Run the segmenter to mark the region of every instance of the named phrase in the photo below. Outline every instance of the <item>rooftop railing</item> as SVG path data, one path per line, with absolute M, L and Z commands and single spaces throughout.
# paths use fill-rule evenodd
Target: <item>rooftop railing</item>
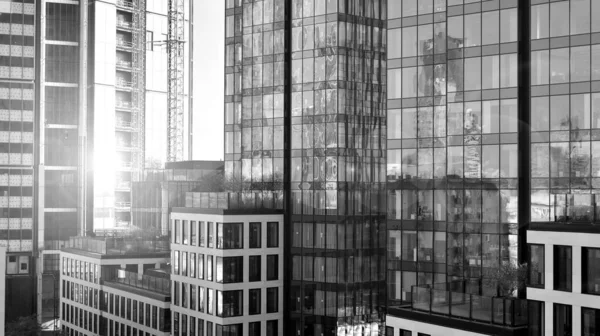
M 69 241 L 66 244 L 65 248 L 68 248 L 106 255 L 146 254 L 149 253 L 169 253 L 169 241 L 157 239 L 152 240 L 146 239 L 139 239 L 132 237 L 122 236 L 124 237 L 77 237 L 70 237 Z
M 252 209 L 272 209 L 274 210 L 283 209 L 283 193 L 268 191 L 270 192 L 250 192 L 234 193 L 220 192 L 216 193 L 206 192 L 186 192 L 185 207 L 211 209 L 227 209 L 231 210 Z
M 527 325 L 527 300 L 507 297 L 488 297 L 479 295 L 436 289 L 434 287 L 420 286 L 411 286 L 412 300 L 410 304 L 411 309 L 460 319 L 509 327 L 519 327 Z
M 170 295 L 171 290 L 170 279 L 146 275 L 141 275 L 137 273 L 128 271 L 121 269 L 110 268 L 108 269 L 103 269 L 101 279 L 103 282 L 116 283 L 125 285 L 166 295 Z

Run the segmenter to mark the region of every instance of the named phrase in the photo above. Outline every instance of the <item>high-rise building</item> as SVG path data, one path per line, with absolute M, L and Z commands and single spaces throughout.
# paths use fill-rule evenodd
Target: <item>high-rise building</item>
M 7 263 L 16 267 L 14 272 L 7 277 L 7 303 L 15 308 L 8 311 L 7 320 L 34 312 L 36 306 L 34 273 L 38 273 L 37 286 L 39 292 L 51 282 L 42 279 L 41 273 L 58 272 L 58 251 L 70 237 L 90 231 L 95 227 L 106 229 L 131 225 L 131 182 L 139 180 L 143 168 L 161 166 L 167 159 L 167 51 L 172 44 L 168 37 L 169 10 L 167 1 L 122 0 L 96 1 L 11 0 L 0 2 L 0 92 L 0 246 L 7 246 Z M 183 94 L 184 108 L 183 153 L 189 153 L 189 108 L 186 81 Z M 184 40 L 189 37 L 190 1 L 184 0 Z M 190 64 L 189 51 L 191 43 L 184 43 L 184 69 Z M 37 302 L 38 314 L 42 317 L 42 303 Z
M 238 182 L 240 190 L 283 190 L 286 196 L 284 260 L 286 272 L 284 280 L 284 334 L 304 336 L 355 333 L 374 336 L 380 331 L 384 321 L 385 289 L 385 98 L 385 8 L 380 1 L 340 1 L 336 0 L 296 1 L 277 0 L 251 1 L 227 0 L 226 4 L 225 111 L 225 177 Z
M 597 334 L 600 301 L 594 296 L 598 282 L 598 212 L 596 208 L 598 148 L 596 142 L 600 116 L 597 104 L 599 70 L 598 57 L 600 1 L 573 0 L 560 2 L 503 0 L 497 1 L 414 1 L 387 1 L 387 85 L 388 154 L 387 158 L 388 300 L 386 335 L 470 334 L 589 335 Z M 528 289 L 519 291 L 519 298 L 508 298 L 497 286 L 499 268 L 529 263 Z

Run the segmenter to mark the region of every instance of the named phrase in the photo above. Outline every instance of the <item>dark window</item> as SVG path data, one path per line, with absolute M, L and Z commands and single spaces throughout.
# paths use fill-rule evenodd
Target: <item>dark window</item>
M 179 282 L 175 281 L 173 283 L 173 303 L 175 306 L 179 305 Z
M 217 316 L 222 317 L 230 317 L 241 316 L 243 312 L 243 290 L 236 290 L 234 291 L 217 291 Z
M 394 331 L 393 327 L 386 326 L 386 329 L 385 336 L 394 336 Z
M 431 335 L 423 333 L 418 333 L 418 336 L 431 336 Z
M 554 336 L 567 336 L 572 335 L 572 308 L 570 305 L 554 304 Z
M 215 331 L 216 329 L 216 335 L 219 336 L 242 336 L 243 334 L 243 324 L 239 323 L 241 324 L 227 325 L 222 325 L 216 324 Z
M 600 309 L 594 309 L 582 307 L 581 314 L 582 312 L 582 336 L 596 336 L 600 335 Z
M 213 336 L 213 322 L 207 321 L 206 324 L 206 336 Z
M 535 301 L 529 300 L 528 303 L 528 324 L 529 336 L 544 336 L 544 307 L 544 302 Z
M 249 256 L 249 280 L 250 282 L 257 281 L 261 281 L 261 256 Z
M 181 238 L 180 234 L 181 230 L 180 225 L 180 220 L 174 220 L 174 231 L 173 229 L 174 242 L 177 244 L 181 243 Z
M 569 246 L 554 246 L 554 290 L 572 291 L 572 248 Z
M 529 244 L 528 248 L 529 250 L 529 269 L 528 280 L 529 286 L 533 287 L 537 287 L 544 288 L 545 279 L 544 278 L 544 245 Z
M 267 225 L 267 247 L 269 248 L 274 247 L 278 247 L 279 246 L 278 241 L 279 243 L 278 223 L 276 222 L 268 222 Z
M 278 287 L 274 287 L 270 288 L 267 288 L 267 313 L 273 313 L 278 312 L 278 291 L 279 291 Z
M 182 314 L 181 317 L 181 336 L 186 336 L 188 335 L 187 330 L 188 332 L 187 315 L 183 314 Z
M 243 281 L 243 257 L 217 257 L 216 262 L 217 263 L 216 270 L 216 281 L 219 283 L 237 283 Z
M 412 331 L 401 329 L 400 330 L 400 336 L 412 336 Z
M 263 223 L 258 222 L 256 223 L 250 223 L 249 228 L 249 248 L 260 248 L 261 246 L 261 224 Z
M 278 335 L 278 320 L 269 320 L 271 321 L 267 321 L 267 336 L 274 336 Z
M 204 336 L 204 320 L 202 319 L 198 319 L 198 336 Z
M 600 294 L 600 249 L 596 248 L 582 248 L 582 270 L 583 280 L 582 289 L 583 293 L 596 294 Z
M 217 249 L 239 249 L 243 248 L 243 223 L 217 223 Z
M 267 280 L 277 280 L 278 278 L 278 255 L 268 255 L 267 258 Z
M 249 315 L 253 315 L 262 313 L 261 312 L 261 289 L 250 289 L 249 292 Z
M 251 336 L 261 336 L 261 322 L 250 322 L 249 325 L 249 330 L 248 335 Z

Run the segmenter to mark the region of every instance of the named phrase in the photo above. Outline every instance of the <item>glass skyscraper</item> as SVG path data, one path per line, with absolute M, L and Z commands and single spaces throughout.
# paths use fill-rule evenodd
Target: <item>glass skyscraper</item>
M 242 1 L 228 0 L 226 6 L 225 170 L 227 178 L 238 183 L 239 189 L 249 191 L 284 190 L 287 204 L 285 229 L 286 297 L 286 334 L 311 336 L 352 334 L 377 335 L 384 320 L 385 288 L 385 84 L 385 3 L 381 1 L 291 0 Z

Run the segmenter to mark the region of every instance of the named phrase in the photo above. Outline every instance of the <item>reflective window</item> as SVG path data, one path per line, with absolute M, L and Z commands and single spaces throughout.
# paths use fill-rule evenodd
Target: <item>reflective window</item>
M 585 248 L 585 246 L 582 250 L 582 282 L 582 292 L 585 293 L 596 294 L 600 294 L 600 249 L 596 248 Z
M 553 272 L 554 276 L 554 290 L 572 291 L 572 248 L 569 246 L 560 246 L 554 245 L 554 268 Z
M 544 264 L 545 260 L 544 251 L 544 245 L 528 244 L 529 266 L 529 280 L 528 285 L 532 287 L 539 287 L 544 288 L 545 280 Z

